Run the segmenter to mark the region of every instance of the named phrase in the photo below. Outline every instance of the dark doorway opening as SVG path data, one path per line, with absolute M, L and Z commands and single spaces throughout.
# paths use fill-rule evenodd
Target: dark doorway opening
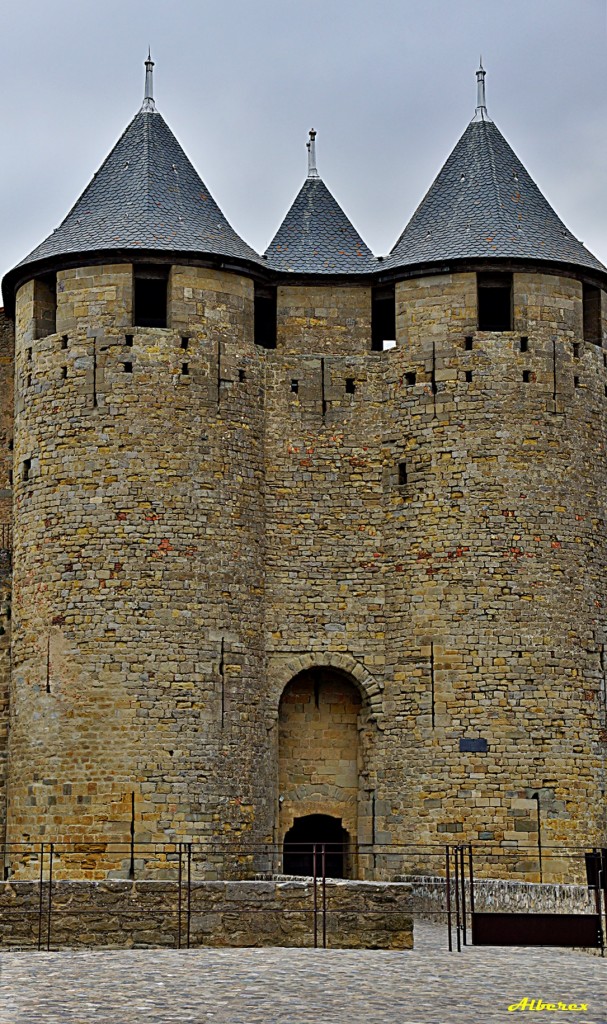
M 328 815 L 315 814 L 295 819 L 292 827 L 285 835 L 283 859 L 283 872 L 286 874 L 310 876 L 314 874 L 314 849 L 316 845 L 316 876 L 322 875 L 322 845 L 325 849 L 325 873 L 328 878 L 346 878 L 345 870 L 349 836 L 347 831 L 342 827 L 341 820 Z

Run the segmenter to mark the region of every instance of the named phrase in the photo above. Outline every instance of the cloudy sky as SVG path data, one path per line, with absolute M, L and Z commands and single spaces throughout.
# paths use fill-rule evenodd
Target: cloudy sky
M 2 99 L 0 157 L 0 274 L 20 260 L 62 220 L 142 102 L 146 46 L 152 47 L 157 105 L 236 230 L 259 251 L 266 247 L 305 176 L 307 130 L 316 128 L 319 171 L 375 254 L 387 253 L 475 111 L 475 71 L 481 52 L 487 72 L 488 109 L 495 121 L 565 223 L 606 264 L 607 260 L 607 0 L 102 0 L 3 0 L 0 12 L 0 95 Z

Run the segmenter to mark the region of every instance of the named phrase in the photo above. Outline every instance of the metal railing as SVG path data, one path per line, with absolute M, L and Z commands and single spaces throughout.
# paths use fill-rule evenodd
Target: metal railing
M 50 950 L 64 918 L 75 917 L 84 923 L 106 915 L 112 917 L 119 932 L 123 921 L 134 921 L 133 928 L 140 927 L 148 920 L 156 923 L 163 935 L 162 944 L 170 943 L 179 949 L 192 947 L 194 915 L 232 914 L 235 908 L 209 906 L 206 882 L 285 881 L 289 879 L 303 883 L 292 906 L 281 904 L 275 895 L 265 907 L 262 899 L 242 903 L 242 914 L 297 915 L 311 924 L 307 939 L 314 948 L 327 948 L 341 915 L 365 915 L 366 921 L 398 915 L 447 923 L 447 945 L 453 951 L 453 925 L 457 951 L 474 942 L 476 913 L 475 898 L 483 884 L 527 882 L 515 868 L 523 847 L 508 851 L 495 844 L 361 844 L 355 847 L 336 843 L 291 844 L 288 855 L 299 854 L 310 869 L 310 874 L 284 874 L 285 849 L 268 843 L 245 847 L 209 842 L 140 843 L 111 841 L 103 842 L 66 842 L 12 843 L 0 848 L 6 865 L 4 882 L 35 886 L 19 900 L 0 904 L 0 915 L 19 914 L 22 934 L 30 936 L 26 946 Z M 561 876 L 570 875 L 581 886 L 582 871 L 586 877 L 588 908 L 593 901 L 603 939 L 600 890 L 603 890 L 607 922 L 607 897 L 600 851 L 581 847 L 550 848 L 550 858 Z M 361 900 L 355 889 L 336 901 L 335 882 L 344 875 L 331 873 L 341 852 L 343 868 L 356 867 L 353 873 L 365 880 L 409 883 L 412 888 L 400 907 L 389 910 Z M 65 899 L 70 881 L 88 885 L 87 872 L 112 885 L 112 907 L 94 903 L 94 885 L 84 901 Z M 99 856 L 115 866 L 101 875 Z M 140 896 L 139 903 L 131 898 L 136 886 Z M 164 884 L 147 887 L 145 882 L 160 882 Z

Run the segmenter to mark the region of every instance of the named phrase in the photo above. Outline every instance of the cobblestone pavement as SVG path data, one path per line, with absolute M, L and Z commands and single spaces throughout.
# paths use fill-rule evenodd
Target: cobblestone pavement
M 410 952 L 305 950 L 301 949 L 243 949 L 103 951 L 3 954 L 0 981 L 0 1024 L 205 1024 L 452 1024 L 493 1024 L 520 1019 L 531 1024 L 565 1021 L 575 1024 L 607 1024 L 607 959 L 562 950 L 467 949 L 461 954 L 450 954 L 444 949 L 445 930 L 419 923 L 416 927 L 416 949 Z M 508 1006 L 524 998 L 587 1005 L 587 1011 L 508 1012 Z

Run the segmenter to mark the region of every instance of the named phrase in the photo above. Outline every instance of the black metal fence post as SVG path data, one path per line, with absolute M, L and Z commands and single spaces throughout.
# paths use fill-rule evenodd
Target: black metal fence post
M 42 947 L 42 931 L 43 909 L 43 878 L 44 852 L 45 843 L 40 843 L 40 858 L 39 881 L 39 897 L 38 920 L 38 951 L 40 951 Z
M 326 888 L 326 849 L 325 844 L 322 844 L 322 936 L 323 948 L 327 949 L 327 911 Z
M 177 948 L 181 949 L 182 912 L 182 845 L 181 841 L 178 845 L 178 917 L 177 940 Z
M 190 949 L 191 921 L 191 870 L 192 848 L 192 844 L 190 841 L 187 845 L 187 948 Z
M 445 848 L 446 883 L 447 920 L 448 930 L 448 948 L 451 953 L 452 950 L 452 920 L 451 897 L 450 863 L 450 846 L 448 843 Z
M 475 910 L 474 897 L 474 885 L 473 862 L 473 852 L 472 843 L 469 843 L 468 848 L 469 870 L 469 881 L 470 887 L 469 898 L 471 914 L 474 914 Z
M 460 905 L 460 893 L 459 870 L 459 864 L 458 847 L 454 846 L 454 866 L 455 870 L 454 874 L 456 910 L 456 929 L 457 951 L 461 953 L 461 928 Z
M 49 864 L 48 903 L 47 912 L 48 916 L 47 921 L 47 951 L 50 951 L 51 929 L 52 901 L 53 860 L 54 848 L 54 844 L 50 842 L 49 849 Z
M 463 946 L 467 945 L 466 899 L 465 888 L 465 871 L 464 846 L 462 845 L 459 850 L 460 862 L 461 890 L 462 922 Z
M 318 904 L 317 881 L 317 848 L 315 843 L 313 846 L 313 921 L 314 943 L 314 948 L 317 948 L 318 944 Z

